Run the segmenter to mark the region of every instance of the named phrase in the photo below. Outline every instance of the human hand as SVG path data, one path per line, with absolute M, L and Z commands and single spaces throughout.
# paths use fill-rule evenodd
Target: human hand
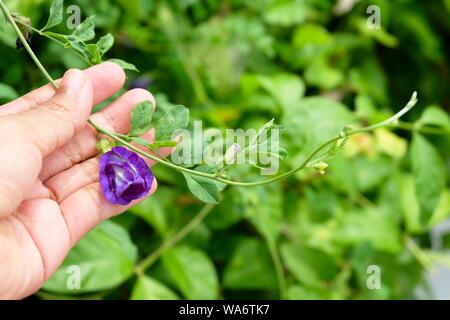
M 125 75 L 120 67 L 112 63 L 104 63 L 83 71 L 69 69 L 60 82 L 60 88 L 57 92 L 49 85 L 36 90 L 0 108 L 0 299 L 23 298 L 37 291 L 56 270 L 70 250 L 85 234 L 102 221 L 122 212 L 136 204 L 136 200 L 126 207 L 114 205 L 105 200 L 100 190 L 96 131 L 85 122 L 90 117 L 96 123 L 109 130 L 124 134 L 129 131 L 130 112 L 137 103 L 151 100 L 155 107 L 154 98 L 148 91 L 138 89 L 130 90 L 101 111 L 90 116 L 92 107 L 110 97 L 124 85 Z M 153 135 L 151 131 L 143 136 L 151 142 Z M 154 179 L 150 194 L 155 192 L 157 185 Z M 161 150 L 164 155 L 169 150 Z

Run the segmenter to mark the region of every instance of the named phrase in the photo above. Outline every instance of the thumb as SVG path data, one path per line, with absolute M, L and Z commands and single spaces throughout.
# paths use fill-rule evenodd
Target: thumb
M 70 141 L 74 136 L 85 124 L 91 112 L 93 101 L 93 92 L 92 85 L 89 79 L 81 70 L 71 69 L 66 72 L 62 80 L 59 88 L 53 98 L 46 103 L 38 107 L 16 115 L 12 115 L 9 119 L 15 126 L 17 130 L 16 135 L 21 135 L 36 145 L 39 149 L 43 157 L 53 152 L 54 150 Z
M 92 84 L 81 70 L 70 70 L 65 73 L 60 86 L 53 98 L 46 103 L 37 107 L 21 113 L 0 117 L 0 219 L 12 213 L 20 204 L 24 198 L 34 185 L 42 167 L 42 159 L 71 140 L 75 135 L 85 124 L 91 112 L 93 100 Z

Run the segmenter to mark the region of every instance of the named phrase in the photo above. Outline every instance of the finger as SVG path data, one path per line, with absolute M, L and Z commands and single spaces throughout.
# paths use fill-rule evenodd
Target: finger
M 0 118 L 0 151 L 0 178 L 0 218 L 11 214 L 23 200 L 25 195 L 31 190 L 41 169 L 43 158 L 72 139 L 82 126 L 83 127 L 92 107 L 92 84 L 82 71 L 76 70 L 69 70 L 65 75 L 61 83 L 61 88 L 50 101 L 38 108 L 34 108 L 18 114 L 5 116 Z
M 80 162 L 98 155 L 97 147 L 98 139 L 96 131 L 90 126 L 86 126 L 73 140 L 44 159 L 44 163 L 39 177 L 43 182 L 56 174 L 65 170 Z M 155 100 L 151 93 L 146 90 L 140 89 L 135 89 L 125 93 L 119 98 L 101 111 L 91 116 L 91 120 L 101 127 L 114 132 L 123 134 L 128 132 L 130 128 L 130 114 L 132 109 L 139 103 L 145 101 L 152 101 L 154 109 L 155 107 Z
M 125 82 L 125 73 L 116 63 L 106 62 L 101 64 L 93 66 L 83 71 L 90 80 L 93 85 L 93 93 L 94 91 L 93 101 L 94 105 L 98 104 L 110 97 L 122 87 Z M 0 107 L 0 116 L 14 114 L 25 111 L 38 106 L 47 102 L 55 95 L 55 90 L 51 84 L 48 84 Z M 60 84 L 61 80 L 55 81 Z
M 71 245 L 75 244 L 78 241 L 88 232 L 94 227 L 103 221 L 121 213 L 127 210 L 145 199 L 136 200 L 125 206 L 120 206 L 112 204 L 105 199 L 101 190 L 100 183 L 97 182 L 89 185 L 72 194 L 63 201 L 60 205 L 70 236 Z M 149 196 L 153 194 L 157 188 L 157 182 L 155 177 L 150 191 Z
M 45 182 L 45 187 L 51 190 L 54 198 L 60 203 L 73 193 L 93 183 L 99 182 L 99 160 L 96 158 L 91 158 L 68 169 L 56 175 Z M 170 154 L 172 148 L 162 148 L 157 152 L 164 157 Z M 153 133 L 149 132 L 144 138 L 149 142 L 153 142 Z M 153 166 L 155 162 L 147 158 L 143 158 L 149 166 Z

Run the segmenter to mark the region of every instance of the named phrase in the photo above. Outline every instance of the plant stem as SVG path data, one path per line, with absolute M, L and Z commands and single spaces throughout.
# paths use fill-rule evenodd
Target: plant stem
M 399 118 L 411 109 L 417 103 L 417 95 L 415 91 L 410 100 L 405 107 L 389 119 L 372 126 L 344 131 L 337 136 L 325 142 L 314 151 L 298 166 L 282 174 L 262 181 L 248 182 L 240 182 L 222 178 L 213 174 L 204 173 L 183 167 L 177 165 L 141 150 L 123 139 L 116 134 L 100 127 L 90 120 L 87 121 L 99 132 L 104 134 L 128 147 L 130 149 L 141 155 L 178 171 L 207 178 L 230 185 L 237 186 L 258 186 L 272 183 L 290 176 L 304 169 L 314 158 L 318 154 L 324 149 L 330 145 L 338 141 L 360 133 L 372 131 L 382 127 L 390 126 L 397 122 Z
M 418 261 L 425 269 L 429 270 L 433 268 L 434 264 L 431 258 L 417 245 L 413 239 L 407 236 L 405 238 L 405 243 L 406 247 L 410 252 Z
M 208 204 L 204 206 L 194 218 L 174 235 L 174 236 L 163 242 L 163 244 L 154 251 L 148 256 L 139 263 L 135 268 L 135 274 L 141 275 L 151 266 L 152 266 L 165 251 L 173 247 L 183 239 L 203 221 L 214 208 L 214 204 Z
M 449 135 L 450 133 L 450 129 L 448 128 L 442 128 L 426 126 L 417 126 L 416 124 L 412 123 L 402 122 L 398 122 L 393 128 L 393 129 L 397 129 L 411 131 L 415 131 L 427 134 L 436 135 Z
M 15 19 L 16 22 L 28 28 L 41 36 L 45 37 L 50 40 L 51 40 L 56 43 L 65 48 L 67 48 L 66 44 L 51 36 L 45 32 L 40 31 L 42 30 L 37 29 L 30 25 L 23 22 L 19 21 Z M 80 58 L 89 65 L 93 65 L 92 64 L 89 60 L 84 57 L 78 52 L 69 48 L 71 52 L 78 56 Z
M 0 7 L 8 21 L 10 22 L 16 32 L 24 47 L 36 65 L 47 79 L 52 85 L 56 90 L 60 87 L 58 85 L 49 74 L 36 56 L 18 27 L 8 8 L 4 3 L 3 0 L 0 0 Z
M 392 117 L 382 122 L 363 128 L 344 131 L 339 135 L 329 140 L 321 145 L 297 167 L 290 170 L 283 174 L 262 181 L 250 182 L 240 182 L 227 179 L 214 175 L 193 170 L 179 166 L 149 153 L 145 152 L 126 141 L 118 134 L 106 130 L 100 127 L 90 120 L 87 121 L 91 126 L 95 128 L 97 132 L 102 133 L 119 142 L 126 146 L 130 149 L 141 155 L 178 171 L 215 180 L 229 185 L 238 186 L 256 186 L 268 184 L 285 178 L 290 176 L 305 168 L 313 160 L 316 155 L 328 146 L 352 135 L 364 132 L 372 131 L 378 128 L 389 126 L 398 121 L 398 119 L 410 110 L 417 103 L 417 94 L 415 91 L 407 105 Z M 0 0 L 0 6 L 8 20 L 13 26 L 27 51 L 37 66 L 43 74 L 49 81 L 56 90 L 60 87 L 58 85 L 48 73 L 34 53 L 22 34 L 10 12 L 2 0 Z
M 286 281 L 282 262 L 277 248 L 275 243 L 269 240 L 266 240 L 269 251 L 271 257 L 274 264 L 278 282 L 279 292 L 279 297 L 281 300 L 286 299 Z

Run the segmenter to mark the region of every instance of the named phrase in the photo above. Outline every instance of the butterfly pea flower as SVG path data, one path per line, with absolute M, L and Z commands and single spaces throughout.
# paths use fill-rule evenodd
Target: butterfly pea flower
M 18 50 L 23 48 L 24 46 L 24 45 L 19 37 L 17 37 L 16 42 L 16 49 Z M 28 44 L 31 45 L 31 33 L 26 33 L 24 36 Z
M 103 194 L 108 201 L 113 204 L 126 205 L 133 201 L 144 197 L 149 193 L 154 179 L 154 175 L 147 164 L 144 159 L 137 154 L 124 147 L 119 146 L 112 149 L 101 156 L 100 161 L 100 183 Z

